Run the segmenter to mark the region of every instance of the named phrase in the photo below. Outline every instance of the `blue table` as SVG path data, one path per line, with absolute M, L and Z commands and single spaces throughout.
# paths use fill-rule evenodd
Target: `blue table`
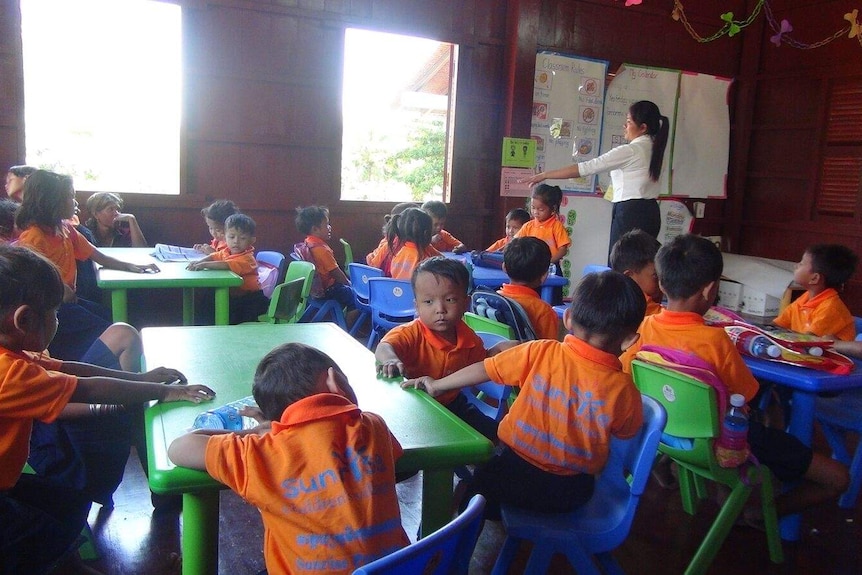
M 805 444 L 810 446 L 812 442 L 815 413 L 815 405 L 817 392 L 836 392 L 854 388 L 862 387 L 862 361 L 854 360 L 856 366 L 854 371 L 847 375 L 838 375 L 808 368 L 798 367 L 743 355 L 744 361 L 756 378 L 760 380 L 784 386 L 792 390 L 792 412 L 787 431 L 801 440 Z M 800 515 L 792 515 L 781 519 L 781 533 L 783 540 L 798 541 L 800 530 Z
M 495 290 L 500 288 L 505 283 L 510 282 L 510 278 L 504 271 L 492 268 L 473 266 L 472 271 L 473 287 L 480 286 L 484 286 Z M 552 301 L 554 287 L 560 287 L 568 285 L 569 281 L 567 278 L 553 274 L 549 274 L 541 286 L 540 295 L 542 299 L 550 304 Z M 464 262 L 469 258 L 469 254 L 455 254 L 452 252 L 443 252 L 444 256 Z

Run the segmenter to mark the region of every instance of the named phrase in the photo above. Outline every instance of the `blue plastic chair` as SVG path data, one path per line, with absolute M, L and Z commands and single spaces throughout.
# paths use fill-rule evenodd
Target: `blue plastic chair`
M 342 307 L 337 301 L 329 299 L 309 298 L 306 305 L 306 310 L 300 321 L 306 323 L 313 323 L 326 321 L 329 318 L 340 327 L 347 332 L 347 326 Z
M 359 329 L 366 320 L 370 320 L 371 314 L 371 308 L 369 304 L 370 294 L 369 279 L 373 277 L 383 277 L 383 272 L 379 268 L 357 263 L 348 263 L 348 272 L 354 299 L 354 305 L 359 314 L 349 332 L 352 335 L 356 335 Z
M 436 532 L 400 550 L 372 562 L 355 570 L 352 575 L 413 575 L 417 574 L 430 575 L 467 575 L 471 558 L 483 524 L 483 513 L 486 499 L 480 495 L 475 495 L 470 501 L 463 513 Z
M 857 336 L 854 338 L 858 341 L 862 341 L 862 318 L 854 316 L 854 324 Z
M 369 278 L 369 303 L 371 310 L 372 329 L 366 345 L 368 349 L 372 349 L 383 335 L 389 330 L 398 325 L 412 321 L 415 316 L 415 307 L 414 294 L 410 281 L 401 280 L 385 277 Z
M 847 491 L 839 497 L 839 507 L 847 509 L 854 509 L 862 484 L 862 441 L 858 441 L 852 460 L 847 449 L 845 433 L 848 431 L 862 434 L 862 389 L 853 389 L 841 393 L 834 397 L 819 397 L 816 401 L 816 417 L 831 449 L 833 458 L 847 466 L 850 474 L 850 481 Z
M 583 269 L 582 275 L 585 276 L 592 273 L 599 273 L 610 270 L 611 268 L 605 265 L 591 264 L 587 264 Z
M 472 404 L 486 416 L 498 422 L 504 417 L 508 410 L 510 396 L 513 388 L 489 381 L 463 389 L 462 393 L 467 399 Z M 476 332 L 483 341 L 483 345 L 486 349 L 508 339 L 500 335 L 484 332 Z M 487 398 L 493 400 L 493 405 L 485 400 Z
M 610 552 L 621 544 L 628 535 L 639 500 L 647 483 L 666 420 L 666 412 L 660 404 L 651 398 L 642 395 L 644 423 L 639 433 L 631 439 L 611 438 L 608 463 L 596 479 L 594 494 L 588 502 L 571 513 L 549 514 L 526 511 L 504 505 L 500 508 L 508 536 L 491 573 L 498 575 L 506 573 L 519 548 L 521 540 L 533 541 L 533 548 L 525 570 L 526 574 L 545 574 L 554 552 L 564 554 L 580 575 L 599 573 L 591 556 L 596 557 L 604 570 L 610 573 L 623 573 Z

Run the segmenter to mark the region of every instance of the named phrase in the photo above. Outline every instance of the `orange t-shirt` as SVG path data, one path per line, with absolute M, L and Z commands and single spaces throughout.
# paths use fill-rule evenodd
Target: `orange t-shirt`
M 559 335 L 559 319 L 556 313 L 550 305 L 539 297 L 536 291 L 527 286 L 505 283 L 497 293 L 512 299 L 521 305 L 524 309 L 538 338 L 557 340 Z
M 67 221 L 63 221 L 58 232 L 51 228 L 33 225 L 25 229 L 19 236 L 18 245 L 29 248 L 40 253 L 55 264 L 59 269 L 63 282 L 74 291 L 76 286 L 77 268 L 76 260 L 87 260 L 96 248 Z
M 382 269 L 384 260 L 389 254 L 389 249 L 387 240 L 384 236 L 380 241 L 377 247 L 370 253 L 366 257 L 366 261 L 367 265 L 381 269 Z
M 774 321 L 776 325 L 802 333 L 808 333 L 820 336 L 833 335 L 839 339 L 851 342 L 856 336 L 854 318 L 834 288 L 828 288 L 813 298 L 806 292 L 785 308 Z
M 689 352 L 712 364 L 716 369 L 716 373 L 731 393 L 740 393 L 749 401 L 756 395 L 759 385 L 723 328 L 707 326 L 702 315 L 692 312 L 679 312 L 663 309 L 660 313 L 645 318 L 638 331 L 640 335 L 638 341 L 622 354 L 620 359 L 626 372 L 631 372 L 631 361 L 643 345 L 656 345 Z
M 432 247 L 441 252 L 447 251 L 452 251 L 454 248 L 463 243 L 446 230 L 441 229 L 438 234 L 438 241 L 432 241 Z
M 645 317 L 657 314 L 662 311 L 662 307 L 660 303 L 655 302 L 650 296 L 644 293 L 646 301 L 646 306 Z
M 225 240 L 219 240 L 213 237 L 209 245 L 215 251 L 219 251 L 227 248 L 227 244 Z
M 305 242 L 309 247 L 311 253 L 314 260 L 315 270 L 318 275 L 323 290 L 328 289 L 336 283 L 329 273 L 340 267 L 335 259 L 334 254 L 329 245 L 323 240 L 315 236 L 310 235 L 305 238 Z
M 384 336 L 380 342 L 390 344 L 405 367 L 406 377 L 430 376 L 435 379 L 439 379 L 484 359 L 487 355 L 481 338 L 462 321 L 457 324 L 457 342 L 453 345 L 423 324 L 421 320 L 417 319 L 403 325 L 395 327 Z M 459 394 L 461 390 L 452 390 L 435 398 L 443 405 L 451 403 Z
M 499 425 L 498 438 L 524 459 L 539 468 L 558 475 L 595 474 L 602 470 L 607 460 L 611 436 L 626 438 L 636 435 L 643 421 L 641 396 L 629 376 L 623 372 L 619 359 L 568 334 L 562 342 L 543 340 L 530 341 L 509 349 L 485 360 L 484 364 L 490 378 L 495 382 L 520 388 L 517 398 Z
M 509 241 L 508 235 L 496 241 L 488 247 L 485 251 L 492 252 L 501 251 L 508 245 Z
M 55 420 L 69 401 L 77 385 L 77 377 L 56 371 L 62 367 L 62 362 L 33 352 L 16 352 L 0 347 L 0 491 L 12 488 L 17 481 L 29 454 L 29 446 L 33 419 L 49 423 Z
M 410 281 L 414 270 L 421 262 L 428 258 L 441 255 L 439 251 L 429 245 L 420 253 L 418 246 L 413 242 L 407 242 L 404 243 L 397 253 L 392 257 L 390 268 L 390 277 Z
M 243 280 L 243 284 L 239 287 L 230 289 L 231 295 L 244 295 L 250 292 L 258 291 L 261 289 L 257 269 L 257 262 L 254 256 L 254 248 L 252 247 L 238 254 L 231 254 L 229 247 L 214 253 L 211 258 L 215 261 L 222 261 L 228 264 L 230 271 L 240 276 Z
M 534 218 L 525 223 L 515 235 L 516 238 L 532 236 L 545 241 L 548 245 L 553 256 L 560 248 L 569 246 L 571 241 L 567 231 L 557 216 L 553 216 L 542 222 L 539 222 Z
M 341 395 L 322 393 L 303 398 L 286 408 L 279 422 L 272 422 L 272 431 L 262 436 L 226 434 L 212 436 L 206 444 L 206 470 L 261 511 L 264 527 L 264 554 L 269 573 L 350 573 L 358 567 L 407 545 L 409 541 L 402 527 L 395 485 L 395 461 L 402 455 L 402 448 L 379 415 L 364 412 Z

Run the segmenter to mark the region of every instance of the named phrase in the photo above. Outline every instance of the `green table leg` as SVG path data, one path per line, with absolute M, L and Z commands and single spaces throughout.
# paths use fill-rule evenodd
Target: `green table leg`
M 214 489 L 200 492 L 187 492 L 183 494 L 183 504 L 182 555 L 182 575 L 210 575 L 218 572 L 219 491 Z
M 423 469 L 421 536 L 423 538 L 447 524 L 452 519 L 453 469 Z
M 127 289 L 115 289 L 111 291 L 111 302 L 113 321 L 116 322 L 128 322 L 127 301 Z
M 215 288 L 215 325 L 229 325 L 229 287 Z
M 194 325 L 194 288 L 185 288 L 182 290 L 183 298 L 183 326 L 190 326 Z

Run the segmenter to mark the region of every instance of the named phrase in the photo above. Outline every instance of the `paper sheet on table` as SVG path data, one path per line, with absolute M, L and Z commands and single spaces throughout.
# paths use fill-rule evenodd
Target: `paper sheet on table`
M 793 279 L 794 262 L 727 253 L 723 253 L 724 268 L 722 276 L 777 298 L 781 298 Z
M 162 244 L 157 243 L 151 255 L 160 261 L 167 262 L 185 262 L 196 261 L 204 257 L 204 254 L 192 248 L 188 248 L 177 246 Z

